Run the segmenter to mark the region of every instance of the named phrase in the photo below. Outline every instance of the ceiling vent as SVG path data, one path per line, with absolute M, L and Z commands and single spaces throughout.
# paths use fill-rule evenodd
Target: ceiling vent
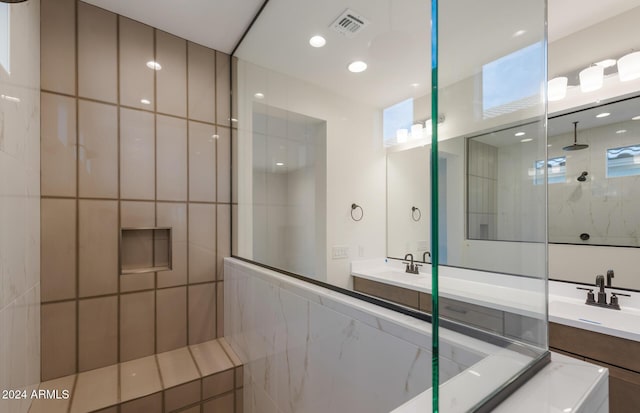
M 350 9 L 346 9 L 329 27 L 343 35 L 350 38 L 353 37 L 369 24 L 370 22 L 360 14 Z

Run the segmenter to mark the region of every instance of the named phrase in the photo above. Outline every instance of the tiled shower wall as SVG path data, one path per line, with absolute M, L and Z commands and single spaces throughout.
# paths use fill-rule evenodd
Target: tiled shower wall
M 39 121 L 40 115 L 39 92 L 39 0 L 12 5 L 0 3 L 0 38 L 6 41 L 0 49 L 0 296 L 0 413 L 26 413 L 32 400 L 8 397 L 1 391 L 26 390 L 29 394 L 39 383 L 40 346 L 40 268 L 39 181 L 40 169 Z
M 42 190 L 42 381 L 206 341 L 223 335 L 223 257 L 230 255 L 230 171 L 229 56 L 96 7 L 73 0 L 42 0 L 41 20 Z M 119 275 L 119 227 L 169 226 L 173 228 L 173 270 L 164 272 Z M 156 71 L 147 66 L 148 61 L 157 61 L 162 67 Z

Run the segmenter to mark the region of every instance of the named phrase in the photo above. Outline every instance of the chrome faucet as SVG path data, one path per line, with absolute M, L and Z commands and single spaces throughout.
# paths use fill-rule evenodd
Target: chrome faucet
M 404 258 L 404 260 L 410 259 L 410 262 L 403 261 L 404 264 L 406 264 L 406 268 L 405 272 L 408 273 L 415 274 L 419 274 L 419 267 L 422 265 L 415 263 L 414 265 L 414 259 L 412 254 L 411 253 L 407 253 Z
M 431 253 L 428 251 L 424 251 L 422 257 L 422 261 L 425 263 L 427 263 L 426 258 L 427 255 L 430 259 L 431 257 Z M 431 261 L 428 262 L 431 263 Z

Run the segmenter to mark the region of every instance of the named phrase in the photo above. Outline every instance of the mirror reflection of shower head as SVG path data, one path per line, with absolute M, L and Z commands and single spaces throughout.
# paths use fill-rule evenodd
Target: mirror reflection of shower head
M 585 149 L 589 147 L 589 145 L 585 144 L 578 144 L 577 141 L 577 127 L 578 121 L 574 121 L 576 122 L 573 122 L 574 126 L 574 144 L 567 146 L 563 147 L 564 152 L 565 151 L 573 151 Z
M 587 171 L 583 171 L 579 177 L 576 179 L 580 182 L 584 182 L 586 181 L 586 177 L 588 174 L 588 172 Z

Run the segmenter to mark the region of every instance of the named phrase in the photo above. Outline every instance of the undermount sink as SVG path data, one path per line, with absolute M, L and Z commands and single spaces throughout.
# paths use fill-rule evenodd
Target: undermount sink
M 549 304 L 549 316 L 551 322 L 555 318 L 559 318 L 585 324 L 592 326 L 594 330 L 617 330 L 623 332 L 627 332 L 633 335 L 640 335 L 640 312 L 632 310 L 625 310 L 622 304 L 623 310 L 615 310 L 587 305 L 583 303 L 578 303 L 562 301 L 551 301 Z

